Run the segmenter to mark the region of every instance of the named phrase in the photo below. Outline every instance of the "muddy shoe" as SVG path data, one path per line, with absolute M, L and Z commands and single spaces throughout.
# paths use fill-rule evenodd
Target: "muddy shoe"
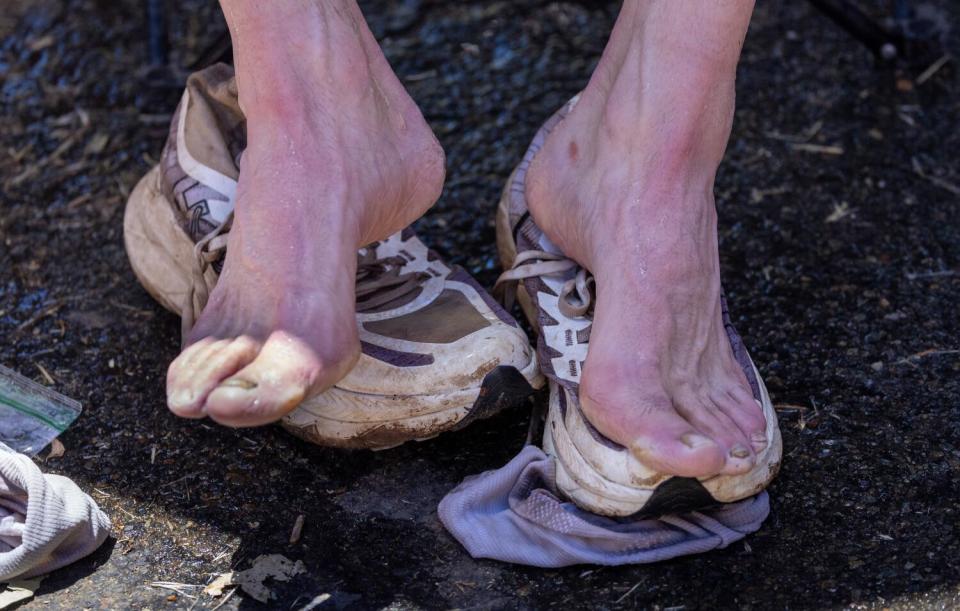
M 425 439 L 522 402 L 544 382 L 526 336 L 513 319 L 461 268 L 445 264 L 408 229 L 359 250 L 356 286 L 357 315 L 362 354 L 354 369 L 334 387 L 310 399 L 282 419 L 282 425 L 297 436 L 321 445 L 382 449 L 414 439 Z M 220 272 L 229 234 L 241 155 L 245 144 L 245 121 L 238 105 L 233 69 L 220 64 L 192 76 L 174 119 L 160 164 L 143 177 L 128 200 L 124 223 L 125 246 L 132 266 L 141 283 L 164 307 L 182 316 L 185 335 L 204 306 Z
M 497 214 L 497 244 L 505 271 L 498 284 L 515 293 L 527 317 L 539 334 L 537 350 L 541 367 L 550 385 L 549 406 L 542 449 L 556 458 L 558 488 L 580 506 L 595 513 L 614 516 L 653 515 L 694 510 L 722 502 L 732 502 L 754 495 L 766 487 L 776 474 L 781 458 L 782 444 L 776 416 L 763 383 L 740 338 L 731 323 L 723 302 L 723 321 L 736 359 L 743 369 L 766 420 L 767 447 L 757 455 L 756 467 L 743 475 L 718 475 L 702 479 L 677 477 L 655 471 L 642 463 L 626 448 L 602 435 L 583 415 L 578 398 L 581 369 L 587 355 L 592 324 L 592 278 L 586 270 L 562 254 L 537 227 L 529 213 L 525 197 L 525 176 L 534 156 L 543 145 L 547 135 L 575 105 L 576 98 L 543 126 L 506 185 Z

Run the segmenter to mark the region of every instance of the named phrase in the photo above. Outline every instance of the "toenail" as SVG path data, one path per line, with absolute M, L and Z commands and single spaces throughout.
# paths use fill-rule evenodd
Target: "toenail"
M 742 445 L 738 445 L 730 450 L 730 455 L 735 458 L 742 459 L 748 458 L 750 455 L 750 451 Z
M 695 449 L 713 443 L 710 439 L 701 435 L 693 433 L 688 433 L 680 436 L 680 441 L 690 449 Z
M 169 405 L 175 409 L 182 408 L 192 403 L 193 399 L 193 393 L 188 390 L 182 390 L 172 395 L 169 400 Z
M 256 388 L 257 384 L 251 381 L 239 378 L 232 378 L 227 380 L 226 380 L 220 384 L 220 387 L 234 387 L 243 389 L 248 390 Z
M 764 432 L 759 432 L 751 435 L 751 443 L 756 447 L 761 447 L 766 446 L 767 442 L 767 438 Z

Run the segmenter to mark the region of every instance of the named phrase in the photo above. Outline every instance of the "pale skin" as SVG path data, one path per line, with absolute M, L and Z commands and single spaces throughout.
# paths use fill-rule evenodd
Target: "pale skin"
M 625 0 L 607 48 L 577 106 L 548 137 L 527 175 L 527 198 L 535 221 L 561 249 L 593 272 L 597 282 L 595 320 L 580 393 L 585 415 L 604 433 L 662 472 L 691 477 L 746 472 L 766 443 L 763 416 L 735 359 L 721 323 L 719 263 L 713 181 L 725 149 L 733 118 L 735 70 L 753 7 L 753 0 Z M 436 139 L 386 61 L 354 0 L 221 0 L 234 45 L 240 104 L 247 118 L 248 146 L 241 164 L 238 200 L 224 271 L 182 354 L 169 366 L 168 405 L 178 416 L 211 418 L 229 426 L 254 426 L 277 420 L 307 397 L 325 390 L 345 376 L 359 355 L 353 292 L 357 248 L 398 231 L 423 214 L 438 198 L 444 179 L 444 155 Z

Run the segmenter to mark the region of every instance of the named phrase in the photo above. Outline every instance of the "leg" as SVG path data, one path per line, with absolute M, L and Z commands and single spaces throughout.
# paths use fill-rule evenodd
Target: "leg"
M 247 120 L 248 145 L 242 159 L 234 222 L 222 275 L 194 329 L 188 348 L 171 364 L 166 382 L 170 409 L 185 418 L 209 416 L 225 425 L 250 426 L 277 420 L 310 395 L 323 391 L 347 374 L 359 355 L 354 290 L 357 248 L 398 231 L 420 216 L 439 196 L 444 176 L 444 156 L 436 139 L 386 61 L 354 0 L 288 0 L 266 3 L 255 0 L 223 0 L 222 5 L 234 44 L 239 100 Z
M 715 2 L 626 0 L 604 54 L 577 106 L 550 135 L 527 176 L 527 197 L 534 220 L 562 250 L 595 273 L 597 298 L 590 349 L 583 371 L 580 395 L 585 414 L 603 434 L 630 448 L 647 463 L 665 473 L 688 476 L 746 472 L 755 462 L 755 452 L 766 444 L 762 414 L 734 357 L 721 322 L 720 280 L 713 182 L 729 136 L 733 114 L 735 70 L 753 6 L 753 0 L 719 0 Z

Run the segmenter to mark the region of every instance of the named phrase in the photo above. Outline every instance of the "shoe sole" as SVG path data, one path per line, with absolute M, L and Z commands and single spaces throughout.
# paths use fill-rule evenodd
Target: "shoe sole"
M 558 393 L 566 391 L 555 382 L 549 381 L 550 401 L 543 440 L 544 452 L 556 458 L 557 487 L 578 505 L 597 514 L 620 517 L 631 516 L 639 517 L 688 512 L 743 499 L 758 493 L 772 481 L 778 472 L 782 455 L 782 440 L 775 413 L 766 388 L 754 365 L 761 396 L 760 402 L 767 424 L 767 432 L 770 443 L 763 453 L 763 457 L 750 472 L 740 475 L 719 475 L 703 479 L 668 476 L 653 488 L 631 486 L 609 478 L 587 457 L 577 441 L 587 439 L 586 424 L 580 421 L 577 436 L 572 435 L 560 413 Z M 498 206 L 496 222 L 497 246 L 503 269 L 511 269 L 517 254 L 517 247 L 509 218 L 510 192 L 516 176 L 516 169 L 507 181 Z M 536 306 L 521 281 L 517 288 L 517 299 L 530 323 L 539 334 Z M 571 413 L 570 418 L 577 418 L 577 414 Z M 592 440 L 584 443 L 599 443 Z
M 380 395 L 356 392 L 335 386 L 306 401 L 281 420 L 280 424 L 292 434 L 314 444 L 343 448 L 382 450 L 397 446 L 408 441 L 430 439 L 443 432 L 460 429 L 477 420 L 491 416 L 502 410 L 523 405 L 545 382 L 533 354 L 530 361 L 519 369 L 513 366 L 498 366 L 487 373 L 477 385 L 442 393 L 418 395 Z M 159 188 L 159 168 L 154 167 L 138 183 L 129 197 L 124 214 L 124 243 L 131 266 L 139 282 L 156 301 L 178 316 L 189 287 L 187 271 L 192 264 L 193 243 L 178 225 L 169 204 Z M 377 415 L 377 420 L 359 416 L 368 414 Z

